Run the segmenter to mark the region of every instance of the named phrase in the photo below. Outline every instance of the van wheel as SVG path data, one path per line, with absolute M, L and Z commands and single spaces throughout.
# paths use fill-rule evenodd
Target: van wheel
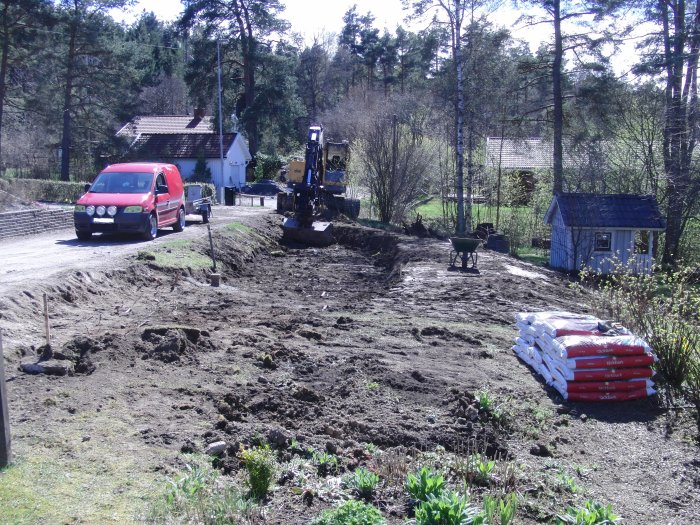
M 91 232 L 81 231 L 76 230 L 76 236 L 79 240 L 84 241 L 90 240 L 92 238 L 92 234 Z
M 154 214 L 150 214 L 149 219 L 148 228 L 143 233 L 143 239 L 148 241 L 156 239 L 158 229 L 157 218 Z
M 181 232 L 184 230 L 186 222 L 185 217 L 185 212 L 183 208 L 179 208 L 178 215 L 176 223 L 173 226 L 173 230 L 176 232 Z
M 202 223 L 205 224 L 209 223 L 209 212 L 208 208 L 206 208 L 201 211 Z

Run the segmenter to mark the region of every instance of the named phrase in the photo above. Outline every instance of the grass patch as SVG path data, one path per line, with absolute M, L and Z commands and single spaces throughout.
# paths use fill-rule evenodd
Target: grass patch
M 151 495 L 155 477 L 144 465 L 155 452 L 160 457 L 161 452 L 130 441 L 125 442 L 125 437 L 135 433 L 132 422 L 107 415 L 108 411 L 83 413 L 70 429 L 52 432 L 30 443 L 19 441 L 14 451 L 16 463 L 0 472 L 0 523 L 11 523 L 17 525 L 67 523 L 124 524 L 139 523 Z M 85 435 L 91 436 L 90 440 L 83 440 Z
M 254 230 L 250 227 L 241 223 L 237 222 L 234 222 L 227 225 L 225 229 L 243 233 L 250 234 L 254 233 Z
M 207 268 L 212 265 L 210 257 L 194 250 L 192 240 L 180 239 L 166 242 L 161 246 L 153 250 L 149 250 L 139 251 L 135 257 L 139 260 L 149 261 L 158 266 L 164 268 L 170 268 L 177 269 L 190 268 L 194 269 L 203 268 Z
M 528 248 L 520 247 L 516 249 L 516 257 L 521 260 L 539 266 L 547 266 L 549 262 L 549 257 L 546 251 L 536 248 Z

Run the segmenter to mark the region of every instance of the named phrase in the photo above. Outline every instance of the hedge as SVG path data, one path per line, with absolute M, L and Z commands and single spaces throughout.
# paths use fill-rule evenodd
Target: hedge
M 69 182 L 39 179 L 12 179 L 6 182 L 9 182 L 7 191 L 27 201 L 43 201 L 63 203 L 71 203 L 76 201 L 84 192 L 84 187 L 85 183 L 77 182 Z
M 72 203 L 77 201 L 84 193 L 85 182 L 69 182 L 40 179 L 4 179 L 0 181 L 0 188 L 26 201 L 41 201 L 63 203 Z M 202 187 L 202 191 L 203 197 L 213 197 L 213 201 L 216 202 L 216 195 L 214 184 L 199 183 Z M 191 184 L 185 184 L 186 187 Z

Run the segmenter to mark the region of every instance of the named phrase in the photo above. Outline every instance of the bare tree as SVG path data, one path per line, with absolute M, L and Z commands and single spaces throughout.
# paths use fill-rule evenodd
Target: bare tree
M 401 103 L 374 113 L 365 123 L 361 138 L 357 143 L 358 155 L 363 182 L 369 189 L 378 209 L 380 221 L 386 223 L 401 221 L 416 203 L 419 196 L 424 192 L 429 173 L 434 165 L 434 145 L 427 135 L 429 112 L 424 105 L 405 99 Z

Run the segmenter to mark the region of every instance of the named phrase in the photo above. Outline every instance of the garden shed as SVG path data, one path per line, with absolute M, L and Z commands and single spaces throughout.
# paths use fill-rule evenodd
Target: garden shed
M 656 233 L 665 230 L 665 222 L 658 207 L 655 197 L 646 195 L 615 194 L 562 193 L 554 196 L 545 216 L 545 223 L 552 226 L 550 257 L 550 265 L 554 268 L 572 271 L 587 267 L 601 273 L 609 273 L 618 262 L 636 273 L 650 273 L 652 268 Z

